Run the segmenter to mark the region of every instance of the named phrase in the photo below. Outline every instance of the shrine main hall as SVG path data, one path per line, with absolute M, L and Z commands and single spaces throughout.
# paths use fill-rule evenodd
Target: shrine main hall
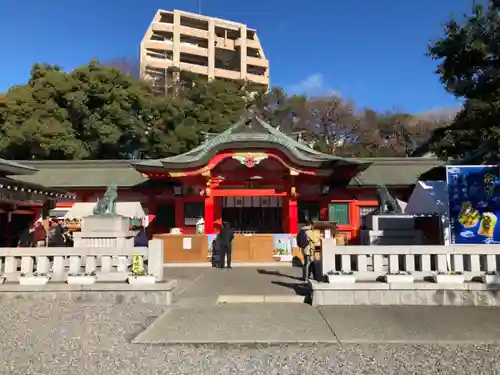
M 296 234 L 301 224 L 309 221 L 332 221 L 337 223 L 337 230 L 344 233 L 350 241 L 355 242 L 362 218 L 376 207 L 375 191 L 378 184 L 386 185 L 395 197 L 406 201 L 420 175 L 443 164 L 434 158 L 344 158 L 316 151 L 300 140 L 299 135 L 287 135 L 269 124 L 249 110 L 239 121 L 220 134 L 205 134 L 205 140 L 201 145 L 184 154 L 155 160 L 22 161 L 39 171 L 35 174 L 15 177 L 20 180 L 69 191 L 77 197 L 75 201 L 58 200 L 51 215 L 79 220 L 109 185 L 117 185 L 119 194 L 117 209 L 120 214 L 142 220 L 151 233 L 169 233 L 174 227 L 184 234 L 195 234 L 199 223 L 203 223 L 204 234 L 216 234 L 222 221 L 228 222 L 235 231 L 246 234 L 273 233 Z

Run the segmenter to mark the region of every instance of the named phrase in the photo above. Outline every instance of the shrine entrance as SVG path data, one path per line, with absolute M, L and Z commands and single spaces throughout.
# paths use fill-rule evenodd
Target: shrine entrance
M 234 232 L 245 234 L 268 233 L 281 233 L 284 231 L 283 224 L 283 219 L 282 196 L 233 196 L 222 198 L 222 220 L 228 223 Z

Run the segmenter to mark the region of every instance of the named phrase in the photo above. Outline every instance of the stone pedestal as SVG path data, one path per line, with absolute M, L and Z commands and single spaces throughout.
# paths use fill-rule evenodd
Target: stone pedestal
M 414 217 L 409 215 L 399 214 L 395 215 L 375 215 L 367 216 L 364 223 L 365 229 L 361 231 L 361 245 L 384 245 L 388 246 L 395 245 L 420 245 L 423 243 L 421 231 L 414 230 Z
M 93 215 L 82 218 L 81 231 L 74 233 L 74 247 L 113 247 L 117 248 L 130 247 L 134 247 L 134 241 L 135 233 L 129 230 L 130 223 L 130 219 L 126 217 L 118 215 Z

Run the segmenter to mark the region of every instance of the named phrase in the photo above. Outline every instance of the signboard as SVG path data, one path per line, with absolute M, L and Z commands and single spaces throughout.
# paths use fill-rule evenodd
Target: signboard
M 500 243 L 500 226 L 498 222 L 500 215 L 500 166 L 447 166 L 446 170 L 449 204 L 449 213 L 451 244 L 483 244 Z

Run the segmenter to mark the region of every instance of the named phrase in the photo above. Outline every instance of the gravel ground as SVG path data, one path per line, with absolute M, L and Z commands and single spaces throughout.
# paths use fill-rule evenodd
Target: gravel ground
M 157 306 L 119 304 L 115 305 L 67 303 L 39 301 L 35 299 L 30 301 L 0 301 L 0 375 L 73 375 L 90 374 L 94 375 L 165 374 L 188 375 L 207 374 L 312 374 L 316 375 L 329 374 L 385 374 L 455 374 L 500 374 L 500 365 L 497 357 L 500 345 L 432 346 L 361 345 L 327 346 L 220 347 L 200 346 L 146 346 L 129 344 L 129 340 L 161 313 L 162 309 Z

